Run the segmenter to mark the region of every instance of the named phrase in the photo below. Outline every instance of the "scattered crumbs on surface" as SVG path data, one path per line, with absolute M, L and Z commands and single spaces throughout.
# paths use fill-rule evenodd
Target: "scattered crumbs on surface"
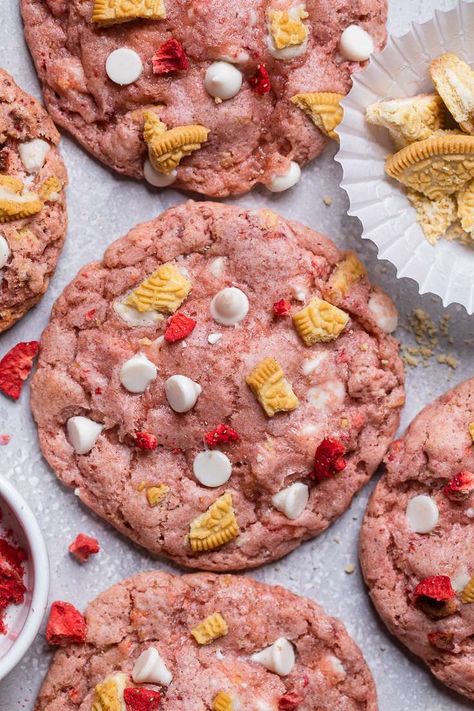
M 331 206 L 333 202 L 333 198 L 331 196 L 327 195 L 323 197 L 323 203 L 327 206 Z
M 333 537 L 335 538 L 333 539 L 336 544 L 339 544 L 340 542 L 340 538 L 336 536 L 337 537 Z
M 380 647 L 380 651 L 384 652 L 385 650 L 386 652 L 386 647 L 382 645 Z
M 352 519 L 355 521 L 359 520 L 358 519 L 358 517 L 356 516 L 352 516 Z
M 436 323 L 423 309 L 417 308 L 412 311 L 408 318 L 408 323 L 403 329 L 414 338 L 416 345 L 402 344 L 401 355 L 402 359 L 407 366 L 415 368 L 419 366 L 430 367 L 433 356 L 439 364 L 446 365 L 453 370 L 458 367 L 458 360 L 445 349 L 454 342 L 449 330 L 451 316 L 447 313 Z
M 11 435 L 7 434 L 0 434 L 0 446 L 4 446 L 8 444 L 9 443 L 11 439 Z
M 344 572 L 347 574 L 353 574 L 355 570 L 355 565 L 352 563 L 345 565 Z

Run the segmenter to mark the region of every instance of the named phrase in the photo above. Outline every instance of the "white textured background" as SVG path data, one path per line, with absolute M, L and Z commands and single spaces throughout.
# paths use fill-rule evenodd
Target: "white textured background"
M 381 711 L 464 711 L 474 706 L 441 687 L 428 672 L 387 634 L 370 605 L 358 568 L 352 576 L 343 572 L 347 563 L 357 563 L 357 540 L 360 522 L 370 491 L 367 487 L 355 500 L 351 509 L 325 534 L 301 547 L 284 560 L 251 573 L 261 580 L 282 585 L 318 600 L 329 613 L 340 617 L 362 649 L 376 679 Z M 51 562 L 51 599 L 69 600 L 82 609 L 90 599 L 115 582 L 139 570 L 154 567 L 169 570 L 173 567 L 154 561 L 81 507 L 73 494 L 58 483 L 39 453 L 35 429 L 28 408 L 27 387 L 17 404 L 0 397 L 0 432 L 13 435 L 10 444 L 0 448 L 0 469 L 23 493 L 39 520 L 45 534 Z M 452 341 L 448 351 L 460 360 L 455 372 L 434 362 L 427 368 L 410 369 L 407 375 L 407 403 L 403 418 L 403 427 L 432 398 L 472 374 L 470 346 L 465 342 L 474 335 L 474 317 L 469 319 L 459 306 L 444 311 L 437 299 L 429 295 L 419 298 L 415 285 L 407 280 L 397 281 L 392 266 L 377 261 L 372 244 L 359 239 L 359 221 L 346 217 L 347 199 L 340 187 L 341 169 L 333 160 L 334 147 L 329 147 L 324 156 L 307 169 L 299 186 L 289 194 L 274 197 L 260 189 L 233 202 L 250 207 L 269 205 L 289 217 L 301 220 L 332 238 L 340 247 L 356 249 L 368 266 L 371 278 L 386 289 L 400 308 L 402 325 L 413 308 L 422 307 L 437 321 L 444 313 L 450 313 Z M 81 265 L 97 258 L 112 240 L 122 235 L 135 224 L 152 218 L 165 208 L 184 199 L 182 194 L 173 191 L 157 194 L 130 180 L 121 180 L 96 163 L 68 138 L 63 138 L 62 149 L 69 172 L 69 235 L 55 276 L 43 302 L 10 331 L 0 337 L 0 356 L 17 342 L 40 337 L 53 302 Z M 0 711 L 33 710 L 35 694 L 51 658 L 42 633 L 18 667 L 0 683 Z M 12 73 L 22 87 L 39 97 L 39 88 L 23 38 L 17 0 L 0 0 L 0 65 Z M 427 20 L 435 8 L 448 9 L 455 3 L 450 0 L 390 0 L 389 32 L 400 34 L 407 30 L 411 20 Z M 80 530 L 96 536 L 101 541 L 101 553 L 81 568 L 67 555 L 67 546 Z M 328 194 L 334 199 L 331 207 L 326 207 L 321 199 Z M 407 343 L 411 337 L 402 327 L 398 336 Z

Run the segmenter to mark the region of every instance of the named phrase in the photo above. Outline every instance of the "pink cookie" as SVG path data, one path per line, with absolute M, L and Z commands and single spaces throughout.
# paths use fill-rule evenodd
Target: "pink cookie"
M 375 606 L 391 632 L 428 665 L 435 676 L 458 692 L 474 700 L 474 555 L 474 463 L 473 440 L 468 427 L 474 422 L 474 380 L 468 380 L 428 405 L 415 419 L 401 440 L 394 442 L 386 458 L 387 472 L 378 484 L 369 504 L 361 534 L 360 554 L 365 579 Z
M 396 341 L 384 331 L 396 327 L 396 312 L 389 298 L 369 283 L 355 255 L 344 255 L 328 239 L 299 224 L 287 221 L 269 210 L 249 211 L 218 204 L 187 202 L 136 228 L 109 247 L 102 261 L 85 266 L 59 299 L 43 337 L 38 368 L 32 383 L 32 407 L 38 426 L 42 451 L 60 479 L 75 490 L 84 503 L 137 543 L 187 566 L 219 570 L 249 568 L 279 558 L 322 531 L 348 507 L 354 494 L 366 483 L 380 463 L 397 427 L 404 398 L 402 366 Z M 291 319 L 315 298 L 329 312 L 317 334 L 334 339 L 306 346 Z M 210 508 L 215 527 L 208 520 L 196 534 L 191 524 Z M 274 303 L 285 300 L 289 315 L 275 316 Z M 341 319 L 339 336 L 332 332 L 334 313 Z M 169 303 L 178 309 L 170 319 Z M 263 389 L 254 388 L 260 377 Z M 260 363 L 258 376 L 250 376 Z
M 35 706 L 36 711 L 88 711 L 106 686 L 110 695 L 108 706 L 98 704 L 97 708 L 123 708 L 123 688 L 126 699 L 151 691 L 157 705 L 141 706 L 127 705 L 127 709 L 157 708 L 161 711 L 186 711 L 231 709 L 326 711 L 377 711 L 376 691 L 371 674 L 359 649 L 338 620 L 327 616 L 317 604 L 277 586 L 269 586 L 247 578 L 227 575 L 199 574 L 176 577 L 158 572 L 145 572 L 115 585 L 90 604 L 85 614 L 88 630 L 85 645 L 71 645 L 57 652 Z M 270 661 L 252 656 L 278 641 L 279 649 Z M 195 628 L 212 615 L 212 624 Z M 206 635 L 198 635 L 204 626 Z M 157 693 L 162 697 L 158 706 Z
M 66 171 L 58 150 L 59 135 L 47 113 L 38 102 L 19 88 L 8 73 L 0 69 L 0 332 L 9 328 L 40 300 L 48 286 L 49 280 L 55 269 L 66 233 L 67 219 L 64 190 L 67 180 Z
M 26 37 L 44 87 L 44 97 L 55 122 L 70 131 L 90 153 L 119 172 L 141 180 L 148 151 L 143 136 L 144 112 L 149 109 L 169 128 L 197 124 L 209 129 L 208 141 L 182 161 L 170 180 L 175 186 L 216 197 L 247 192 L 256 183 L 270 184 L 276 174 L 288 174 L 291 160 L 302 166 L 321 152 L 328 140 L 305 113 L 290 100 L 299 93 L 328 92 L 346 94 L 351 85 L 351 74 L 365 63 L 352 60 L 367 57 L 371 47 L 379 50 L 385 42 L 386 0 L 246 0 L 237 4 L 232 0 L 193 0 L 192 4 L 174 0 L 160 0 L 131 2 L 86 0 L 21 0 Z M 341 54 L 340 39 L 347 27 L 356 24 L 368 35 L 352 38 Z M 131 19 L 146 7 L 157 17 L 166 14 L 162 19 Z M 284 184 L 288 185 L 297 179 L 298 168 L 294 167 Z M 163 175 L 157 177 L 161 185 L 170 183 Z M 117 22 L 107 24 L 107 17 L 113 16 Z M 156 184 L 156 174 L 146 174 Z

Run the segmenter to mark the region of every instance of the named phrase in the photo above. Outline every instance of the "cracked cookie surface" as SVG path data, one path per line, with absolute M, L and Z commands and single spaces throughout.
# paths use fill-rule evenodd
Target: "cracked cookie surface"
M 43 337 L 38 368 L 32 382 L 32 407 L 37 422 L 42 451 L 59 478 L 74 489 L 84 503 L 134 541 L 181 564 L 203 569 L 230 570 L 251 567 L 279 558 L 323 530 L 343 512 L 380 463 L 397 428 L 404 397 L 402 367 L 396 340 L 384 331 L 396 328 L 396 311 L 387 296 L 369 283 L 361 264 L 355 269 L 356 257 L 341 252 L 328 238 L 266 210 L 248 211 L 220 204 L 187 202 L 134 229 L 109 247 L 102 261 L 84 266 L 56 303 Z M 290 317 L 317 296 L 345 312 L 348 322 L 334 340 L 305 345 Z M 245 379 L 266 358 L 276 359 L 294 393 L 291 410 L 266 412 Z M 181 301 L 175 314 L 136 310 L 123 304 L 162 265 Z M 336 473 L 317 483 L 310 477 L 317 447 L 326 437 L 337 439 L 344 457 Z M 239 322 L 227 326 L 215 320 L 215 296 L 230 293 L 249 305 Z M 147 374 L 145 389 L 139 392 L 127 390 L 131 368 Z M 279 397 L 280 380 L 269 374 L 261 398 Z M 182 316 L 196 323 L 183 337 L 169 334 Z M 293 494 L 308 492 L 308 501 L 295 517 Z M 283 298 L 288 302 L 288 316 L 275 316 L 273 305 Z M 286 492 L 278 510 L 272 498 L 297 482 L 299 487 Z M 160 490 L 156 506 L 147 502 L 147 491 Z M 189 403 L 174 399 L 182 383 Z M 162 301 L 132 301 L 146 308 Z
M 261 709 L 267 711 L 288 708 L 282 699 L 298 699 L 298 711 L 377 711 L 376 691 L 372 677 L 359 649 L 349 636 L 341 622 L 326 615 L 316 603 L 277 586 L 270 586 L 239 576 L 204 574 L 173 576 L 157 572 L 145 572 L 116 584 L 90 604 L 85 614 L 88 629 L 85 645 L 71 645 L 57 652 L 36 703 L 35 711 L 87 711 L 94 699 L 94 688 L 111 674 L 121 676 L 121 685 L 134 686 L 131 678 L 137 657 L 152 646 L 158 651 L 172 678 L 167 685 L 145 685 L 149 689 L 158 689 L 161 696 L 159 708 L 165 711 L 200 711 L 205 708 Z M 294 648 L 295 661 L 288 675 L 280 676 L 251 659 L 251 655 L 284 636 Z M 226 620 L 227 634 L 200 646 L 192 636 L 192 629 L 218 610 Z M 212 706 L 216 698 L 232 702 L 232 706 Z

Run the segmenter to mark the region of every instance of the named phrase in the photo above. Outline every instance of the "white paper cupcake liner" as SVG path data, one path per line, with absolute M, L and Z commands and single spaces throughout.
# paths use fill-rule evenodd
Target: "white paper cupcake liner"
M 454 52 L 474 66 L 474 4 L 462 1 L 453 10 L 435 12 L 433 19 L 422 24 L 413 23 L 410 31 L 401 37 L 390 37 L 384 51 L 372 58 L 367 69 L 354 77 L 353 88 L 343 102 L 345 119 L 338 128 L 340 139 L 340 149 L 336 157 L 343 169 L 342 187 L 346 190 L 350 201 L 349 214 L 359 218 L 363 226 L 362 237 L 376 243 L 379 258 L 390 261 L 396 268 L 398 277 L 407 277 L 416 281 L 422 294 L 428 292 L 438 295 L 446 306 L 452 303 L 462 304 L 471 315 L 474 311 L 474 248 L 441 238 L 435 246 L 429 244 L 416 220 L 416 215 L 406 196 L 403 186 L 388 178 L 384 172 L 384 162 L 387 155 L 395 150 L 387 130 L 369 125 L 365 119 L 365 110 L 368 105 L 381 99 L 410 96 L 434 90 L 429 75 L 430 60 L 446 51 Z

